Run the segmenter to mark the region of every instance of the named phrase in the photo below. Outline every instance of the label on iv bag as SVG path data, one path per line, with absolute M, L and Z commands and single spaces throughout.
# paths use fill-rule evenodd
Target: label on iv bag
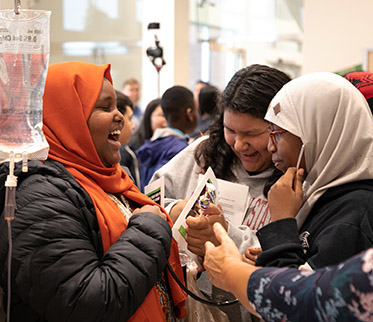
M 19 15 L 15 14 L 13 10 L 0 10 L 0 53 L 9 53 L 13 54 L 20 53 L 24 54 L 39 53 L 43 53 L 48 54 L 50 51 L 50 44 L 49 40 L 50 32 L 49 24 L 50 18 L 50 11 L 32 10 L 21 10 Z

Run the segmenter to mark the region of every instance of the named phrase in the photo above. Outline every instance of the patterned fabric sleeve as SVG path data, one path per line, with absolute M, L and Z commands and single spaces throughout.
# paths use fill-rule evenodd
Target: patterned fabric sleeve
M 247 289 L 248 298 L 265 321 L 373 321 L 373 248 L 372 248 L 336 266 L 319 269 L 312 271 L 300 271 L 294 268 L 263 268 L 256 271 L 251 275 Z

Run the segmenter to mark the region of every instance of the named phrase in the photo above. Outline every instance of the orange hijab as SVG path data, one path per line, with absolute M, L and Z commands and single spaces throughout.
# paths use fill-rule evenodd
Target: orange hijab
M 150 204 L 155 204 L 152 200 L 141 193 L 118 163 L 110 168 L 105 167 L 100 160 L 91 137 L 87 122 L 100 93 L 104 77 L 112 83 L 109 64 L 100 66 L 83 62 L 65 62 L 49 66 L 43 100 L 43 130 L 50 147 L 48 157 L 62 163 L 65 167 L 90 196 L 94 204 L 105 253 L 110 247 L 127 228 L 127 222 L 119 209 L 106 193 L 119 193 L 131 200 L 141 205 Z M 153 321 L 162 321 L 163 312 L 154 312 L 155 308 L 160 308 L 159 300 L 155 295 L 154 286 L 142 305 L 132 318 L 136 320 L 144 320 L 148 318 Z M 176 283 L 170 274 L 168 278 L 174 304 L 181 317 L 185 312 L 183 308 L 186 297 L 185 294 Z M 172 240 L 171 251 L 169 262 L 182 281 L 182 274 L 176 241 Z M 171 220 L 167 215 L 169 224 L 173 225 Z M 153 319 L 159 315 L 159 319 Z

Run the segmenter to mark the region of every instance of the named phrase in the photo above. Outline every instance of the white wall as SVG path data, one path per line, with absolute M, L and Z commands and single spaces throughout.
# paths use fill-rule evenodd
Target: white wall
M 14 7 L 14 0 L 0 0 L 0 9 L 13 9 Z M 22 7 L 22 3 L 21 1 L 21 5 Z
M 305 14 L 303 59 L 303 74 L 318 71 L 328 71 L 333 72 L 347 69 L 348 68 L 363 63 L 365 49 L 373 46 L 373 0 L 305 0 Z

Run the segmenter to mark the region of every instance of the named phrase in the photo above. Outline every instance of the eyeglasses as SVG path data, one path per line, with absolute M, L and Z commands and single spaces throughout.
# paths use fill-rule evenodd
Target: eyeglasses
M 278 141 L 279 137 L 279 135 L 289 131 L 285 130 L 282 130 L 274 131 L 270 128 L 268 128 L 269 135 L 271 140 L 272 144 L 276 145 Z

